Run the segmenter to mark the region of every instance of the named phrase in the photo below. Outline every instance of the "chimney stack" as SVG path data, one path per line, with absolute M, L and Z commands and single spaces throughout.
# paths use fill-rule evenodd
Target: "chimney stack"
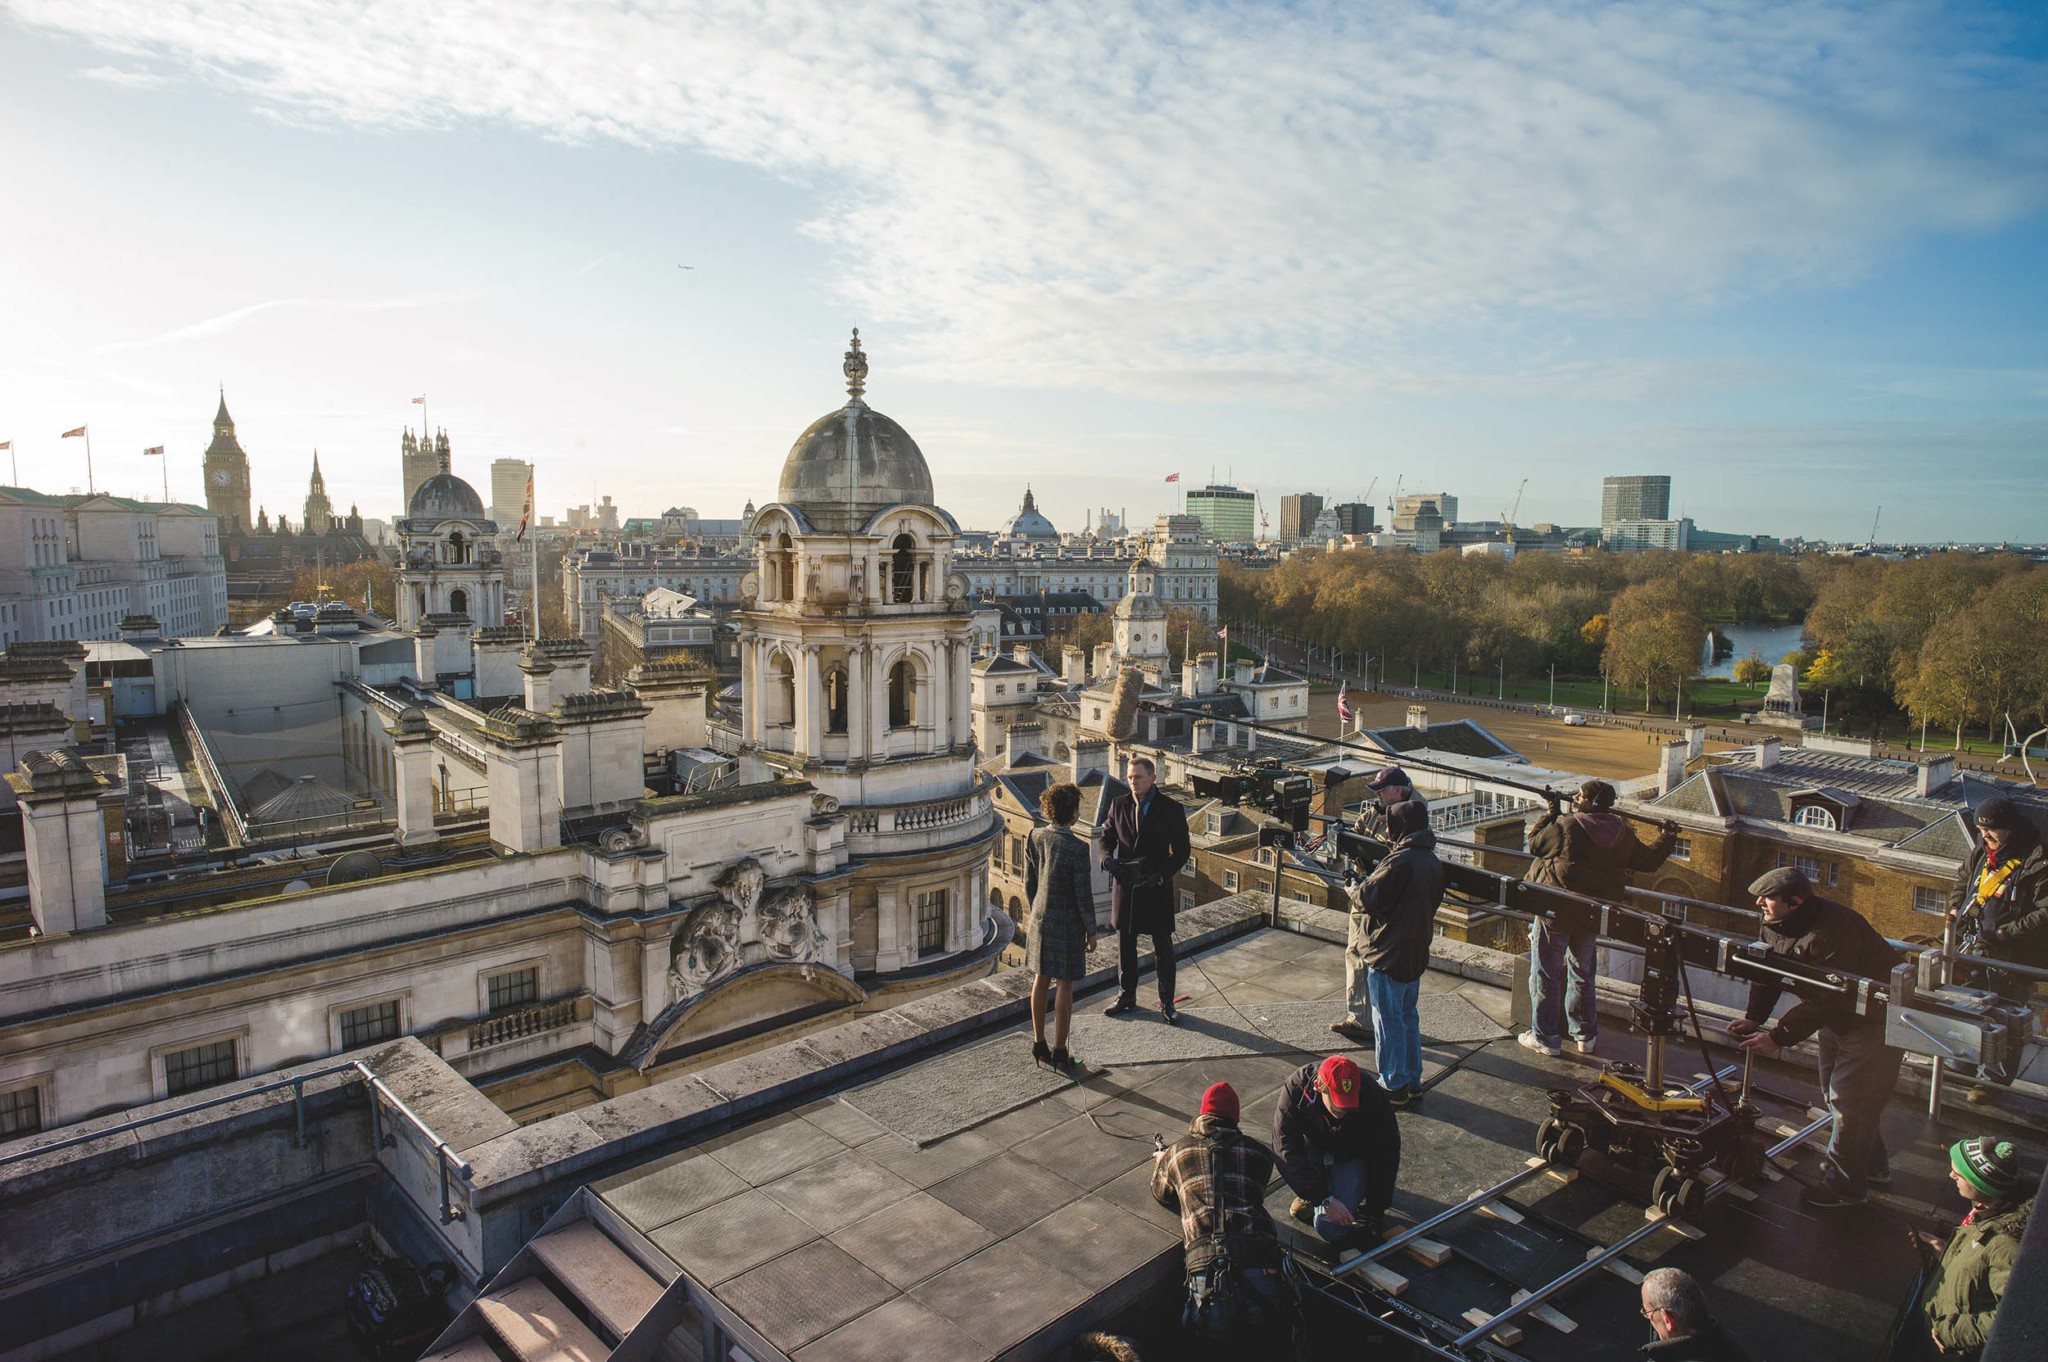
M 1073 645 L 1065 645 L 1062 651 L 1062 679 L 1065 686 L 1078 687 L 1086 682 L 1086 653 L 1080 648 Z
M 1946 754 L 1923 761 L 1916 769 L 1915 793 L 1922 797 L 1931 797 L 1954 778 L 1955 766 L 1953 755 Z
M 1674 740 L 1661 746 L 1658 774 L 1658 791 L 1660 795 L 1667 794 L 1685 780 L 1689 748 L 1688 743 L 1682 740 Z
M 398 841 L 399 847 L 410 847 L 434 841 L 438 836 L 434 823 L 433 775 L 433 733 L 426 715 L 418 707 L 407 707 L 399 715 L 391 733 L 396 768 Z
M 1407 707 L 1406 722 L 1408 727 L 1415 730 L 1427 730 L 1430 722 L 1428 709 L 1426 705 L 1418 704 L 1412 704 Z
M 1772 769 L 1780 762 L 1781 740 L 1775 736 L 1765 738 L 1756 746 L 1755 769 L 1760 770 Z

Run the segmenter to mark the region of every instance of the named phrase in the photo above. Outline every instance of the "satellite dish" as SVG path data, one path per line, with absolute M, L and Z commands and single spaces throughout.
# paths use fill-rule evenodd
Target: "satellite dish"
M 295 879 L 285 884 L 283 892 L 289 894 L 293 893 L 310 892 L 313 887 L 309 882 L 303 879 Z
M 327 869 L 326 884 L 331 887 L 360 882 L 376 878 L 384 872 L 383 863 L 375 854 L 367 850 L 355 850 L 340 856 Z

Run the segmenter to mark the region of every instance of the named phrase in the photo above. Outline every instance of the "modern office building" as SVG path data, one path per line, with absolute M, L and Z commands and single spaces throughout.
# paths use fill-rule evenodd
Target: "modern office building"
M 1311 535 L 1317 518 L 1324 506 L 1323 497 L 1313 493 L 1283 495 L 1281 500 L 1279 538 L 1282 544 L 1294 544 Z
M 1437 529 L 1457 521 L 1458 497 L 1446 492 L 1425 493 L 1411 494 L 1398 497 L 1394 505 L 1393 528 L 1397 531 L 1413 532 L 1418 529 Z M 1434 524 L 1429 523 L 1431 515 L 1435 517 Z
M 1187 495 L 1185 513 L 1199 520 L 1209 537 L 1220 543 L 1247 541 L 1255 537 L 1257 508 L 1255 493 L 1228 485 L 1209 484 Z
M 517 528 L 523 508 L 527 486 L 535 467 L 528 461 L 510 458 L 499 458 L 491 464 L 489 515 L 501 530 Z
M 1670 477 L 1665 475 L 1607 477 L 1603 479 L 1601 525 L 1604 533 L 1620 521 L 1669 521 Z
M 1693 522 L 1687 517 L 1674 520 L 1625 519 L 1602 527 L 1602 541 L 1607 548 L 1619 551 L 1642 551 L 1646 550 L 1685 551 L 1692 549 Z

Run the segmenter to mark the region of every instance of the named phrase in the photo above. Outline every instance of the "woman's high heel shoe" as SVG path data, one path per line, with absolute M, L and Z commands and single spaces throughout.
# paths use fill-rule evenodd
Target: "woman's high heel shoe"
M 1070 1078 L 1074 1077 L 1079 1067 L 1067 1048 L 1063 1046 L 1051 1050 L 1049 1063 L 1054 1070 Z
M 1043 1039 L 1033 1041 L 1032 1052 L 1032 1057 L 1035 1064 L 1046 1065 L 1052 1065 L 1052 1053 Z

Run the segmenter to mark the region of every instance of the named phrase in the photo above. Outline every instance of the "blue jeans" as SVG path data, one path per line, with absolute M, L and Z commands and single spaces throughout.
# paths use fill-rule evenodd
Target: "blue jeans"
M 1548 1046 L 1561 1046 L 1564 1020 L 1568 1014 L 1573 1038 L 1584 1042 L 1596 1038 L 1599 1030 L 1595 986 L 1597 938 L 1594 934 L 1569 935 L 1555 931 L 1541 921 L 1531 924 L 1531 971 L 1530 976 L 1532 1028 L 1538 1040 Z
M 1889 1171 L 1888 1153 L 1879 1127 L 1883 1110 L 1897 1082 L 1904 1051 L 1884 1044 L 1883 1028 L 1862 1025 L 1844 1034 L 1824 1026 L 1815 1036 L 1819 1055 L 1818 1073 L 1825 1103 L 1836 1119 L 1827 1148 L 1825 1183 L 1854 1195 L 1866 1192 L 1868 1175 Z
M 1381 1086 L 1391 1093 L 1420 1086 L 1422 1071 L 1417 1004 L 1420 980 L 1403 983 L 1376 969 L 1370 969 L 1367 976 L 1375 1043 L 1375 1054 Z
M 1329 1193 L 1355 1215 L 1365 1194 L 1366 1170 L 1364 1159 L 1340 1161 L 1327 1164 Z M 1356 1225 L 1341 1227 L 1330 1221 L 1324 1207 L 1318 1206 L 1313 1215 L 1313 1226 L 1320 1237 L 1331 1244 L 1340 1245 L 1348 1244 L 1358 1232 Z

